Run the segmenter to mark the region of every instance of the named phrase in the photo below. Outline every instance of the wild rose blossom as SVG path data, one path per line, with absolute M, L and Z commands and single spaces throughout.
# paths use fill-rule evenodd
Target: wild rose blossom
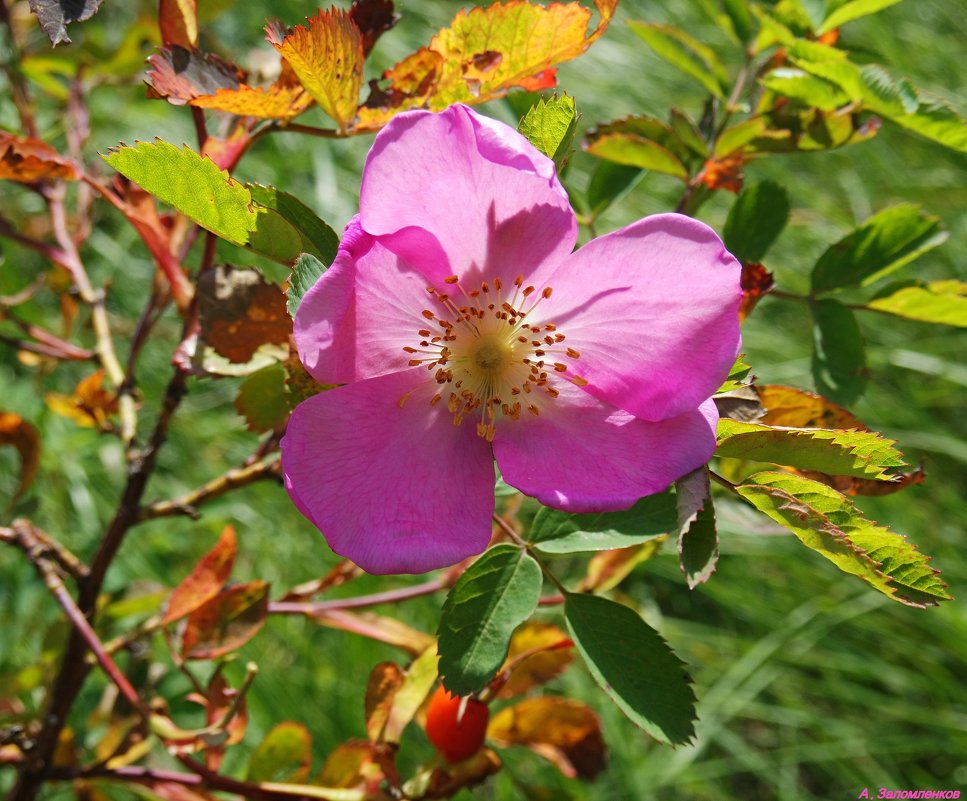
M 552 162 L 512 129 L 458 104 L 441 113 L 416 111 L 400 114 L 376 137 L 363 171 L 359 215 L 349 222 L 334 264 L 302 299 L 294 324 L 299 356 L 315 380 L 340 387 L 315 395 L 295 409 L 281 444 L 286 489 L 299 510 L 322 531 L 333 550 L 373 573 L 421 572 L 452 564 L 485 549 L 491 537 L 495 459 L 505 481 L 545 505 L 577 513 L 621 510 L 705 463 L 714 451 L 717 414 L 709 397 L 725 378 L 738 350 L 739 265 L 709 227 L 676 213 L 648 217 L 576 249 L 577 223 Z

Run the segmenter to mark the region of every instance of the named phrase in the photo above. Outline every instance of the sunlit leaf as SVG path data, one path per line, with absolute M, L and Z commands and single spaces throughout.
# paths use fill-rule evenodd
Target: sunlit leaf
M 513 633 L 504 665 L 501 670 L 511 670 L 508 677 L 501 687 L 497 697 L 507 698 L 522 694 L 535 687 L 545 684 L 563 671 L 574 659 L 573 648 L 560 647 L 562 643 L 570 642 L 567 633 L 554 624 L 529 621 L 519 626 Z
M 835 402 L 846 404 L 853 402 L 861 396 L 866 386 L 867 374 L 864 340 L 853 313 L 849 308 L 833 300 L 821 300 L 810 303 L 814 324 L 812 369 L 817 388 L 822 395 L 830 397 Z
M 300 252 L 305 252 L 321 260 L 325 266 L 331 264 L 335 257 L 339 242 L 338 236 L 332 228 L 317 216 L 311 208 L 294 196 L 271 186 L 265 186 L 258 184 L 247 184 L 248 188 L 257 203 L 275 212 L 294 228 L 301 240 Z
M 11 180 L 22 183 L 33 183 L 38 181 L 59 179 L 70 180 L 78 180 L 81 171 L 71 159 L 62 156 L 52 147 L 37 139 L 18 137 L 0 129 L 0 180 Z
M 423 653 L 425 649 L 435 645 L 435 638 L 404 623 L 394 617 L 385 616 L 370 612 L 356 612 L 349 610 L 332 609 L 314 612 L 310 615 L 316 622 L 329 627 L 353 633 L 400 648 L 414 655 Z M 436 665 L 434 660 L 434 679 Z
M 801 101 L 805 105 L 829 111 L 839 108 L 849 101 L 849 97 L 835 84 L 796 68 L 780 67 L 769 72 L 759 79 L 763 86 L 779 95 Z
M 353 0 L 349 13 L 352 21 L 361 32 L 364 57 L 369 54 L 378 38 L 384 33 L 393 27 L 399 19 L 399 15 L 395 14 L 392 0 Z
M 606 761 L 606 751 L 597 714 L 579 701 L 555 697 L 539 697 L 526 699 L 499 711 L 490 721 L 486 735 L 500 746 L 525 745 L 549 760 L 570 778 L 592 779 L 604 769 Z
M 896 442 L 871 431 L 832 430 L 817 428 L 780 428 L 721 419 L 718 428 L 717 456 L 768 462 L 837 475 L 850 475 L 862 478 L 890 479 L 890 469 L 904 465 L 901 454 L 892 447 Z
M 670 111 L 670 123 L 672 130 L 681 142 L 700 158 L 705 159 L 709 156 L 708 144 L 696 124 L 686 112 L 674 107 Z
M 229 586 L 197 608 L 189 615 L 182 641 L 182 655 L 188 659 L 213 659 L 236 650 L 256 635 L 264 622 L 268 606 L 268 582 L 258 580 L 242 584 Z
M 738 355 L 730 370 L 726 380 L 716 391 L 716 395 L 746 386 L 752 380 L 749 376 L 751 370 L 751 366 L 745 362 L 745 353 Z
M 378 791 L 384 777 L 383 772 L 377 760 L 377 747 L 369 742 L 361 740 L 349 740 L 330 751 L 319 773 L 311 783 L 315 786 L 322 786 L 328 788 L 359 788 L 362 794 L 362 799 L 381 801 L 388 798 Z
M 366 689 L 364 703 L 364 717 L 366 724 L 367 735 L 370 741 L 377 742 L 381 739 L 384 728 L 388 720 L 393 701 L 404 680 L 404 672 L 393 662 L 383 662 L 375 666 L 370 674 Z
M 814 293 L 821 293 L 844 287 L 870 284 L 894 272 L 945 241 L 948 235 L 942 228 L 938 218 L 925 214 L 914 204 L 899 204 L 878 213 L 824 252 L 812 270 L 812 289 Z
M 162 624 L 167 625 L 187 615 L 217 595 L 228 580 L 237 554 L 237 540 L 234 528 L 229 524 L 223 531 L 214 547 L 201 558 L 188 576 L 179 583 L 168 602 Z
M 40 436 L 36 427 L 17 414 L 12 412 L 0 411 L 0 446 L 9 445 L 16 449 L 20 457 L 21 464 L 19 485 L 9 503 L 10 508 L 28 490 L 36 475 L 39 464 L 40 448 Z
M 817 30 L 819 35 L 840 27 L 846 23 L 862 17 L 876 13 L 897 3 L 902 0 L 849 0 L 837 7 L 823 22 Z
M 549 99 L 540 98 L 531 108 L 520 122 L 518 129 L 528 140 L 532 144 L 545 155 L 554 160 L 559 170 L 568 155 L 574 135 L 578 115 L 573 98 L 563 95 L 559 97 L 555 96 Z
M 208 109 L 222 111 L 240 116 L 248 116 L 266 119 L 290 119 L 299 115 L 306 111 L 314 100 L 300 84 L 284 84 L 277 82 L 266 88 L 241 85 L 236 88 L 222 88 L 212 94 L 199 96 L 191 99 L 190 105 Z
M 41 27 L 54 46 L 60 43 L 68 43 L 72 41 L 67 34 L 67 25 L 74 22 L 86 21 L 96 13 L 103 0 L 29 0 L 30 9 L 36 14 Z
M 578 587 L 579 592 L 606 592 L 618 586 L 640 564 L 650 559 L 659 552 L 664 543 L 668 540 L 668 535 L 663 534 L 652 538 L 639 545 L 596 552 L 588 561 L 584 576 Z
M 922 554 L 902 536 L 863 518 L 850 500 L 835 490 L 821 483 L 785 473 L 765 472 L 753 475 L 737 488 L 738 493 L 771 519 L 788 529 L 808 547 L 816 551 L 845 572 L 856 575 L 887 596 L 907 605 L 920 607 L 935 606 L 941 600 L 950 599 L 944 583 Z
M 590 131 L 587 136 L 586 149 L 592 155 L 615 163 L 665 173 L 684 180 L 688 178 L 688 170 L 682 160 L 690 155 L 689 149 L 679 138 L 672 127 L 653 117 L 635 116 L 600 125 Z
M 160 0 L 158 13 L 159 27 L 164 45 L 179 45 L 187 48 L 196 46 L 198 35 L 197 0 Z
M 69 396 L 50 392 L 44 397 L 48 407 L 57 413 L 72 420 L 80 426 L 106 428 L 110 417 L 118 412 L 117 394 L 103 388 L 105 374 L 103 369 L 96 371 L 79 382 L 73 394 Z
M 694 735 L 695 696 L 683 665 L 661 636 L 655 631 L 631 608 L 598 596 L 567 594 L 565 602 L 565 617 L 572 637 L 595 680 L 630 719 L 657 740 L 674 744 L 688 743 Z
M 867 308 L 918 321 L 967 328 L 967 282 L 952 280 L 943 280 L 904 286 L 887 294 L 879 296 L 866 303 Z
M 740 323 L 746 320 L 760 300 L 774 288 L 774 278 L 773 273 L 767 270 L 761 263 L 751 262 L 744 262 L 742 266 L 740 277 L 740 286 L 743 293 L 739 308 L 739 317 Z
M 541 571 L 535 560 L 514 544 L 502 544 L 489 549 L 466 570 L 451 590 L 443 607 L 438 631 L 440 660 L 439 671 L 446 689 L 456 695 L 464 696 L 481 689 L 492 679 L 504 661 L 514 629 L 536 609 L 541 587 Z
M 300 783 L 307 779 L 312 758 L 310 733 L 304 725 L 289 721 L 284 721 L 274 726 L 268 733 L 253 753 L 249 761 L 247 776 L 248 782 L 279 782 Z
M 531 542 L 540 550 L 547 553 L 569 553 L 623 548 L 642 543 L 674 529 L 676 521 L 675 502 L 674 497 L 669 491 L 644 497 L 628 510 L 623 511 L 592 514 L 573 514 L 548 508 L 541 508 L 535 517 L 528 535 Z
M 490 748 L 481 748 L 470 758 L 455 763 L 433 764 L 415 774 L 404 783 L 402 789 L 404 798 L 447 799 L 451 798 L 465 788 L 472 787 L 481 783 L 501 769 L 501 760 Z
M 384 72 L 382 77 L 385 89 L 374 87 L 364 104 L 358 108 L 356 130 L 376 130 L 387 123 L 395 114 L 405 110 L 422 107 L 435 89 L 443 64 L 443 56 L 429 48 L 425 47 L 408 56 L 392 68 Z
M 683 30 L 667 24 L 638 22 L 629 22 L 630 27 L 664 60 L 701 84 L 710 94 L 724 100 L 728 79 L 727 73 L 713 50 Z
M 752 186 L 746 186 L 737 198 L 730 211 L 723 230 L 723 239 L 726 246 L 740 262 L 761 262 L 766 253 L 787 223 L 789 215 L 789 197 L 784 187 L 771 181 L 764 181 Z
M 294 320 L 298 308 L 304 295 L 316 283 L 326 270 L 326 266 L 311 254 L 305 253 L 299 257 L 294 265 L 287 292 L 287 307 L 290 317 Z
M 866 426 L 848 410 L 815 393 L 789 386 L 767 384 L 756 386 L 765 413 L 759 422 L 769 426 L 785 426 L 795 428 L 852 429 L 867 430 Z
M 711 495 L 708 470 L 703 467 L 675 481 L 678 522 L 678 549 L 680 566 L 690 590 L 708 580 L 714 572 L 719 558 L 719 546 L 714 509 Z
M 289 64 L 304 87 L 326 113 L 335 120 L 340 130 L 345 130 L 355 116 L 362 84 L 363 50 L 361 34 L 348 12 L 333 8 L 307 19 L 308 27 L 300 25 L 279 41 L 270 28 L 269 40 Z
M 389 743 L 398 743 L 405 727 L 411 722 L 431 691 L 438 677 L 438 656 L 435 644 L 425 649 L 407 669 L 405 677 L 393 697 L 392 703 L 383 732 L 382 741 Z
M 201 51 L 196 48 L 172 44 L 146 59 L 151 66 L 146 77 L 150 96 L 164 98 L 174 105 L 184 105 L 196 97 L 210 95 L 223 89 L 233 90 L 238 88 L 245 75 L 239 68 L 214 54 Z

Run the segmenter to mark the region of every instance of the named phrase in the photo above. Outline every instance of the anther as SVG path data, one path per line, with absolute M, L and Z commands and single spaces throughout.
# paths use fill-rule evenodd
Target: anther
M 566 355 L 574 359 L 580 358 L 580 353 L 576 350 L 572 348 L 568 348 L 566 351 Z
M 553 290 L 552 287 L 545 287 L 542 293 L 542 298 L 546 299 L 550 298 Z
M 425 319 L 432 320 L 436 318 L 433 312 L 429 310 L 422 310 L 422 315 Z
M 445 278 L 444 283 L 450 284 L 454 284 L 458 283 L 459 279 L 458 275 L 452 275 Z

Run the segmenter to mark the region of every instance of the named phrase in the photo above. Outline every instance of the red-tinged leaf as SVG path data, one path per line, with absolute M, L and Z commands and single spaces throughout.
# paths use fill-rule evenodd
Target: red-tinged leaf
M 44 180 L 62 179 L 67 180 L 77 180 L 80 174 L 76 164 L 71 160 L 62 156 L 52 147 L 37 139 L 17 137 L 0 129 L 0 180 L 11 180 L 22 183 L 33 183 Z
M 247 780 L 254 783 L 269 782 L 303 783 L 308 777 L 312 758 L 311 744 L 311 736 L 306 726 L 290 721 L 285 721 L 278 724 L 268 733 L 252 755 L 249 764 Z
M 210 134 L 205 140 L 201 155 L 208 157 L 221 170 L 232 171 L 253 140 L 250 133 L 243 120 L 238 123 L 228 136 L 221 137 Z
M 539 92 L 548 89 L 554 88 L 556 85 L 557 68 L 551 67 L 522 80 L 517 85 L 525 91 L 532 92 Z
M 739 309 L 739 316 L 740 322 L 744 322 L 760 299 L 773 289 L 774 283 L 773 275 L 761 263 L 744 263 L 742 267 L 740 283 L 743 294 Z
M 187 659 L 213 659 L 236 650 L 254 637 L 263 624 L 267 612 L 269 584 L 264 581 L 253 581 L 248 583 L 230 586 L 192 612 L 188 618 L 182 642 L 182 656 Z
M 574 659 L 573 647 L 567 633 L 559 627 L 550 623 L 526 622 L 516 629 L 511 639 L 507 658 L 500 672 L 510 671 L 496 697 L 507 698 L 523 694 L 535 687 L 543 685 L 564 671 Z
M 240 743 L 244 737 L 248 721 L 247 705 L 244 699 L 238 700 L 238 691 L 230 686 L 224 678 L 221 664 L 213 674 L 207 686 L 205 695 L 191 694 L 187 698 L 204 706 L 207 725 L 212 726 L 220 723 L 233 704 L 237 704 L 235 713 L 227 725 L 226 730 L 227 738 L 214 745 L 202 738 L 198 738 L 193 745 L 192 751 L 204 751 L 206 764 L 209 770 L 217 771 L 222 762 L 226 746 Z
M 250 269 L 237 269 L 221 266 L 208 272 L 197 282 L 200 301 L 201 339 L 217 353 L 235 364 L 247 364 L 261 345 L 286 345 L 291 331 L 291 322 L 286 307 L 285 296 L 276 285 L 266 281 L 258 271 Z
M 118 402 L 116 393 L 104 390 L 103 385 L 105 374 L 103 368 L 80 380 L 72 396 L 50 393 L 45 396 L 45 402 L 53 411 L 72 420 L 82 427 L 97 427 L 103 429 L 108 428 L 108 419 L 118 411 Z
M 306 600 L 325 591 L 342 585 L 363 575 L 362 569 L 349 560 L 342 560 L 323 577 L 296 586 L 280 599 L 284 601 L 295 601 Z
M 158 781 L 152 783 L 148 786 L 152 793 L 164 801 L 217 801 L 215 796 L 198 790 L 179 783 L 173 782 Z
M 897 474 L 886 480 L 865 479 L 849 476 L 836 476 L 814 471 L 803 470 L 795 472 L 803 476 L 820 482 L 834 489 L 847 496 L 880 496 L 893 494 L 913 485 L 922 484 L 927 476 L 921 467 L 913 471 Z
M 322 768 L 313 781 L 313 785 L 344 789 L 358 789 L 363 793 L 365 798 L 375 801 L 389 800 L 389 796 L 380 792 L 380 787 L 385 777 L 380 751 L 378 747 L 369 742 L 361 740 L 349 740 L 330 752 Z
M 223 531 L 215 546 L 199 560 L 192 571 L 175 589 L 168 604 L 162 623 L 167 625 L 189 614 L 219 594 L 228 580 L 237 554 L 237 538 L 233 527 L 229 524 Z
M 321 11 L 314 17 L 307 19 L 308 26 L 296 26 L 292 32 L 279 42 L 277 30 L 269 28 L 269 40 L 287 61 L 304 87 L 326 113 L 335 120 L 341 130 L 345 130 L 355 116 L 362 84 L 363 48 L 362 35 L 348 12 L 333 8 L 327 11 Z
M 392 0 L 353 0 L 349 13 L 351 19 L 359 30 L 362 37 L 363 55 L 368 55 L 378 38 L 397 23 L 399 15 L 395 14 Z
M 166 99 L 174 105 L 184 105 L 196 97 L 213 94 L 220 89 L 237 89 L 246 76 L 239 68 L 214 54 L 203 52 L 195 48 L 188 49 L 179 45 L 164 48 L 147 59 L 151 67 L 145 79 L 149 87 L 149 96 Z
M 756 387 L 765 414 L 758 422 L 765 425 L 798 428 L 851 429 L 862 431 L 870 429 L 845 408 L 815 393 L 793 387 L 767 384 Z
M 398 647 L 414 655 L 420 654 L 437 641 L 433 636 L 417 630 L 391 617 L 382 616 L 371 612 L 354 612 L 343 610 L 327 610 L 311 614 L 316 622 L 328 627 L 350 632 Z
M 76 21 L 85 21 L 95 14 L 103 0 L 29 0 L 30 9 L 37 17 L 40 25 L 54 46 L 60 43 L 70 43 L 71 39 L 67 34 L 67 25 Z
M 28 490 L 34 479 L 39 465 L 40 445 L 40 435 L 35 426 L 25 420 L 16 413 L 0 411 L 0 446 L 9 445 L 13 447 L 18 451 L 21 462 L 20 479 L 18 487 L 9 503 L 10 508 Z
M 548 696 L 524 700 L 497 713 L 490 722 L 487 733 L 488 737 L 501 746 L 525 745 L 550 761 L 567 777 L 592 779 L 604 769 L 607 757 L 598 717 L 592 710 L 583 704 L 569 699 Z
M 462 789 L 478 785 L 500 770 L 502 766 L 501 759 L 489 748 L 483 748 L 470 758 L 444 767 L 431 767 L 413 777 L 406 785 L 419 787 L 422 791 L 419 797 L 423 799 L 449 799 Z
M 403 672 L 395 662 L 382 662 L 373 669 L 370 675 L 365 694 L 364 711 L 367 734 L 371 742 L 378 742 L 388 719 L 395 695 L 403 683 L 405 676 Z
M 659 535 L 639 545 L 602 551 L 595 554 L 589 561 L 586 571 L 579 588 L 580 592 L 605 592 L 617 586 L 640 564 L 654 556 L 668 539 L 668 535 Z
M 194 47 L 197 43 L 198 33 L 197 0 L 160 0 L 158 16 L 162 41 L 163 45 L 177 45 L 187 48 Z
M 698 180 L 705 184 L 711 191 L 722 189 L 738 194 L 742 188 L 744 177 L 743 169 L 746 159 L 741 154 L 718 159 L 707 160 L 698 176 Z
M 365 103 L 358 109 L 355 130 L 377 130 L 388 122 L 395 114 L 405 110 L 422 107 L 428 100 L 434 90 L 444 59 L 439 53 L 425 47 L 412 54 L 383 74 L 383 81 L 386 85 L 386 89 L 380 89 L 376 81 L 371 81 L 371 92 Z

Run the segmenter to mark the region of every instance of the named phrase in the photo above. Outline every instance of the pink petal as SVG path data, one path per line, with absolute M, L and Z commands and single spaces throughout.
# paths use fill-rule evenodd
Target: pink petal
M 494 473 L 490 445 L 476 435 L 473 425 L 454 426 L 445 406 L 430 407 L 429 400 L 438 386 L 419 368 L 361 381 L 316 395 L 299 405 L 293 413 L 282 443 L 282 464 L 287 490 L 300 511 L 323 532 L 331 548 L 371 573 L 418 573 L 450 565 L 485 549 L 491 537 Z
M 426 290 L 427 282 L 424 277 L 404 264 L 399 257 L 384 248 L 360 228 L 357 217 L 347 225 L 338 254 L 331 267 L 305 295 L 300 303 L 294 323 L 294 335 L 300 358 L 311 375 L 321 383 L 344 383 L 407 369 L 410 356 L 402 348 L 417 346 L 421 338 L 418 333 L 428 322 L 420 315 L 423 309 L 438 307 Z
M 664 490 L 676 479 L 706 463 L 714 453 L 717 415 L 711 402 L 673 418 L 655 422 L 644 421 L 591 397 L 562 379 L 555 385 L 561 394 L 555 400 L 545 399 L 539 417 L 525 413 L 518 421 L 502 420 L 492 445 L 504 481 L 547 506 L 579 513 L 625 510 L 643 496 Z
M 455 105 L 440 113 L 416 111 L 399 114 L 377 135 L 364 169 L 360 203 L 362 227 L 436 284 L 449 275 L 459 274 L 467 288 L 496 277 L 509 282 L 519 274 L 527 278 L 552 269 L 573 249 L 578 229 L 566 193 L 557 178 L 553 163 L 512 128 L 481 116 L 465 106 Z
M 540 311 L 567 337 L 561 347 L 575 348 L 581 356 L 569 362 L 573 372 L 590 382 L 585 391 L 642 419 L 657 421 L 694 409 L 712 394 L 726 377 L 741 344 L 737 311 L 740 299 L 740 265 L 725 249 L 717 235 L 703 223 L 678 214 L 664 214 L 645 218 L 619 231 L 595 239 L 570 256 L 546 282 L 553 288 L 553 307 L 550 301 Z

